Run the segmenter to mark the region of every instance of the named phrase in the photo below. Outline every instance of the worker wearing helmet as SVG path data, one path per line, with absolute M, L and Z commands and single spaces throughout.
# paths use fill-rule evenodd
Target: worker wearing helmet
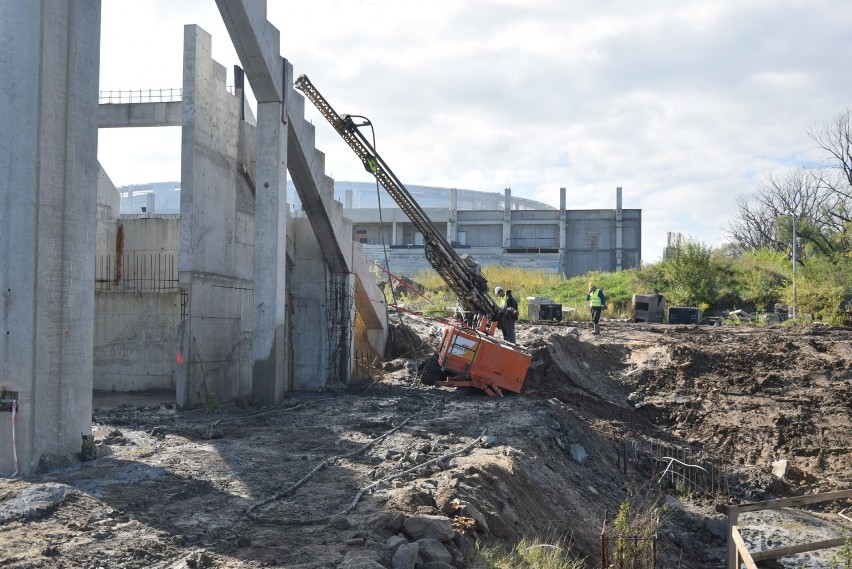
M 503 334 L 503 338 L 508 342 L 515 343 L 515 321 L 518 316 L 518 305 L 517 300 L 513 297 L 511 289 L 504 292 L 503 288 L 499 286 L 495 288 L 495 294 L 499 299 L 503 300 L 503 305 L 501 311 L 501 329 Z
M 589 291 L 585 299 L 590 302 L 589 303 L 593 325 L 593 334 L 600 334 L 599 322 L 603 308 L 606 308 L 606 299 L 602 289 L 597 288 L 595 284 L 590 282 L 589 285 Z

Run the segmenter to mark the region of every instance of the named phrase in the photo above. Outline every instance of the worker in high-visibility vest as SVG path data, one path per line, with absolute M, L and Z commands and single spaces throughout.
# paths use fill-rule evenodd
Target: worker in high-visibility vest
M 599 323 L 602 311 L 602 310 L 606 308 L 606 299 L 602 290 L 596 287 L 595 283 L 589 283 L 589 291 L 585 299 L 590 302 L 589 303 L 593 325 L 593 334 L 600 334 Z

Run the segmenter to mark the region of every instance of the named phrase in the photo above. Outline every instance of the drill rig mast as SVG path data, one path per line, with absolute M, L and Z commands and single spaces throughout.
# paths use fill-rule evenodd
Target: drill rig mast
M 499 395 L 502 389 L 520 392 L 531 358 L 523 349 L 493 337 L 495 330 L 507 316 L 488 294 L 488 284 L 477 268 L 470 266 L 455 250 L 437 229 L 417 202 L 358 128 L 370 124 L 367 120 L 357 125 L 355 119 L 364 117 L 337 113 L 306 76 L 302 74 L 294 84 L 314 105 L 360 159 L 365 169 L 374 175 L 423 236 L 426 257 L 432 266 L 457 296 L 464 310 L 474 314 L 474 330 L 451 324 L 446 324 L 440 347 L 435 357 L 427 362 L 423 375 L 445 380 L 446 385 L 478 387 L 490 395 Z

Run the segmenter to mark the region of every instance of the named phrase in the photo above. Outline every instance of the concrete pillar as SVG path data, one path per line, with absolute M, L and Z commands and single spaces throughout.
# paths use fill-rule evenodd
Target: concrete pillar
M 447 229 L 447 239 L 452 245 L 458 241 L 457 213 L 458 207 L 458 191 L 455 187 L 450 190 L 450 201 L 448 222 Z
M 99 0 L 81 0 L 73 2 L 33 2 L 29 0 L 0 0 L 0 76 L 6 88 L 0 89 L 0 170 L 4 179 L 0 191 L 0 400 L 0 476 L 34 473 L 43 454 L 64 455 L 81 450 L 81 434 L 91 434 L 93 367 L 94 261 L 97 227 L 97 134 L 101 4 Z M 11 400 L 17 400 L 17 468 L 11 450 Z
M 285 386 L 286 326 L 285 300 L 286 232 L 287 208 L 286 197 L 287 153 L 287 127 L 281 120 L 284 106 L 281 102 L 258 103 L 256 215 L 255 222 L 255 268 L 253 352 L 254 360 L 252 378 L 253 394 L 266 404 L 275 404 L 281 400 Z
M 615 268 L 616 272 L 621 272 L 623 264 L 623 222 L 622 199 L 622 187 L 618 186 L 616 190 L 616 225 L 615 229 L 616 233 L 615 245 L 616 243 L 615 253 L 616 257 L 615 262 Z
M 503 249 L 510 247 L 511 229 L 511 211 L 512 207 L 511 188 L 505 188 L 504 193 L 503 231 Z
M 352 189 L 349 189 L 345 190 L 345 199 L 344 208 L 348 210 L 348 209 L 352 209 L 353 205 L 353 193 Z
M 566 254 L 567 242 L 567 223 L 566 200 L 566 188 L 562 187 L 560 189 L 560 208 L 559 231 L 559 260 L 560 271 L 563 275 L 567 273 L 567 258 Z
M 394 220 L 391 225 L 391 232 L 392 230 L 391 239 L 391 246 L 398 245 L 398 224 L 396 220 Z
M 153 216 L 156 212 L 156 198 L 155 193 L 151 192 L 146 195 L 146 207 L 145 205 L 146 210 L 145 213 L 149 216 Z

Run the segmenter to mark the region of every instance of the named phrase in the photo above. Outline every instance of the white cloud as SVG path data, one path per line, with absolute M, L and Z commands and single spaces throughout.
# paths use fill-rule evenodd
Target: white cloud
M 613 208 L 616 186 L 624 187 L 623 207 L 643 209 L 643 259 L 658 260 L 668 231 L 683 232 L 718 246 L 738 194 L 750 192 L 765 172 L 817 158 L 804 131 L 811 124 L 829 119 L 849 106 L 852 78 L 845 70 L 850 68 L 852 4 L 836 0 L 605 1 L 587 4 L 557 0 L 515 1 L 466 1 L 319 0 L 307 3 L 269 1 L 268 18 L 281 32 L 281 54 L 293 63 L 296 75 L 306 72 L 338 111 L 369 116 L 376 128 L 378 150 L 405 183 L 497 191 L 511 186 L 514 194 L 558 205 L 560 187 L 566 187 L 570 208 Z M 213 35 L 213 57 L 229 69 L 238 62 L 214 1 L 104 0 L 101 89 L 180 87 L 183 26 L 194 22 Z M 317 145 L 326 155 L 326 171 L 339 180 L 367 180 L 367 175 L 348 148 L 308 104 L 307 114 L 317 126 Z M 175 178 L 158 151 L 149 157 L 138 148 L 123 157 L 116 151 L 105 166 L 117 184 L 142 181 L 130 176 L 149 175 L 152 182 Z M 157 145 L 146 138 L 136 146 Z

